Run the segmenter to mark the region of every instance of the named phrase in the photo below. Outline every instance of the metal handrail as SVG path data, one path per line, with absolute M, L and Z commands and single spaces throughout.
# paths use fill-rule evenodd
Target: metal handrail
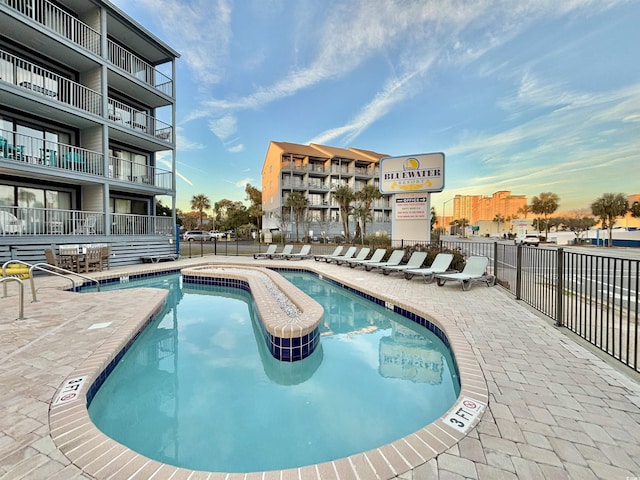
M 6 283 L 12 281 L 17 281 L 19 285 L 19 315 L 17 320 L 24 320 L 24 285 L 21 279 L 14 277 L 4 277 L 0 279 L 0 283 L 2 283 L 5 291 L 5 297 L 6 295 Z
M 56 276 L 62 277 L 71 281 L 75 291 L 76 285 L 75 281 L 67 275 L 73 275 L 95 283 L 97 291 L 100 292 L 100 284 L 98 280 L 92 277 L 87 276 L 80 273 L 69 270 L 44 262 L 32 265 L 29 269 L 32 294 L 32 302 L 37 302 L 36 295 L 37 290 L 35 286 L 34 278 L 32 272 L 35 270 L 46 272 Z
M 2 267 L 2 278 L 17 278 L 15 277 L 6 277 L 6 267 L 11 264 L 19 264 L 29 267 L 29 276 L 32 293 L 32 302 L 37 302 L 36 289 L 34 280 L 33 271 L 36 270 L 41 271 L 64 278 L 72 282 L 72 287 L 75 291 L 76 283 L 74 279 L 69 277 L 68 275 L 73 275 L 95 283 L 98 293 L 100 290 L 100 284 L 98 280 L 94 278 L 44 262 L 35 264 L 31 264 L 17 259 L 13 259 L 4 263 Z M 6 285 L 3 285 L 3 296 L 7 297 Z

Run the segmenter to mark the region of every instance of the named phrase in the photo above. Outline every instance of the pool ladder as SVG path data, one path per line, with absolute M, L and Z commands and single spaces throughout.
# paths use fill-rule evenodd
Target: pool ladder
M 22 279 L 7 273 L 7 266 L 14 264 L 29 266 L 29 277 L 32 294 L 32 303 L 37 302 L 37 287 L 36 289 L 33 273 L 35 271 L 42 271 L 52 275 L 61 277 L 71 281 L 73 290 L 76 291 L 76 281 L 70 276 L 75 276 L 96 284 L 97 291 L 100 291 L 100 282 L 96 279 L 79 273 L 46 263 L 41 263 L 31 264 L 18 260 L 9 260 L 2 265 L 2 277 L 0 281 L 3 285 L 3 298 L 7 297 L 7 283 L 13 281 L 17 281 L 19 285 L 19 315 L 18 320 L 24 319 L 24 283 Z

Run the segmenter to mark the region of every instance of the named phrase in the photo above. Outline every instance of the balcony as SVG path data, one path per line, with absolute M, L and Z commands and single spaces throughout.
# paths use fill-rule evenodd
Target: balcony
M 164 142 L 171 144 L 173 140 L 173 128 L 172 126 L 157 119 L 146 112 L 137 110 L 128 105 L 113 99 L 109 99 L 109 119 L 114 122 L 124 126 L 127 128 L 153 137 Z
M 173 96 L 173 80 L 146 62 L 119 45 L 108 39 L 108 57 L 110 62 L 117 67 L 139 80 L 151 86 L 160 92 L 168 96 Z
M 32 21 L 45 27 L 78 46 L 96 55 L 101 55 L 100 42 L 101 36 L 98 32 L 60 8 L 53 4 L 45 0 L 0 0 L 0 3 L 4 4 L 30 19 Z
M 0 77 L 1 81 L 7 82 L 35 93 L 49 100 L 53 100 L 76 108 L 95 115 L 102 115 L 102 98 L 101 94 L 69 79 L 56 74 L 37 65 L 26 61 L 7 52 L 0 50 Z
M 108 217 L 105 213 L 99 212 L 72 210 L 1 206 L 0 211 L 0 237 L 34 235 L 81 235 L 85 236 L 105 235 L 105 223 Z M 160 216 L 151 216 L 128 214 L 110 214 L 108 218 L 111 223 L 111 235 L 157 235 L 170 236 L 174 234 L 174 226 L 172 217 Z
M 172 188 L 172 175 L 171 171 L 162 169 L 148 165 L 144 165 L 115 157 L 109 157 L 109 177 L 136 184 L 141 184 L 169 190 Z
M 101 153 L 62 143 L 53 142 L 5 130 L 0 130 L 0 161 L 5 160 L 16 161 L 20 165 L 27 164 L 42 172 L 49 173 L 53 171 L 65 173 L 72 173 L 105 177 L 104 162 L 104 157 Z M 145 165 L 114 157 L 109 158 L 108 177 L 117 179 L 131 184 L 144 185 L 168 190 L 172 190 L 172 171 Z

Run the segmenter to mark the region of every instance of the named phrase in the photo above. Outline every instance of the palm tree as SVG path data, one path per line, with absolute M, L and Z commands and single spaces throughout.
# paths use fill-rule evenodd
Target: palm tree
M 617 217 L 624 216 L 629 210 L 629 206 L 628 201 L 625 195 L 621 193 L 606 193 L 591 204 L 592 214 L 600 218 L 603 228 L 607 228 L 609 232 L 609 239 L 608 246 L 612 247 L 612 231 Z
M 354 198 L 359 201 L 366 210 L 369 211 L 369 215 L 359 216 L 362 221 L 362 238 L 366 237 L 366 226 L 367 220 L 372 219 L 371 211 L 371 207 L 374 201 L 382 198 L 382 194 L 379 190 L 379 188 L 372 184 L 367 184 L 359 191 L 354 193 Z
M 357 224 L 356 236 L 358 236 L 358 231 L 360 231 L 361 243 L 364 244 L 364 239 L 366 235 L 366 231 L 365 226 L 367 221 L 372 219 L 372 211 L 363 204 L 361 204 L 356 207 L 352 209 L 352 214 Z M 360 229 L 360 225 L 362 225 L 362 229 Z
M 520 208 L 517 211 L 518 214 L 522 214 L 525 220 L 526 219 L 527 219 L 528 214 L 531 213 L 531 209 L 529 205 L 525 205 Z
M 300 220 L 306 209 L 308 205 L 308 200 L 306 196 L 301 192 L 297 191 L 292 191 L 287 197 L 284 203 L 284 206 L 291 209 L 293 213 L 293 217 L 295 221 L 296 225 L 296 242 L 300 241 L 299 240 L 299 228 Z
M 499 213 L 495 215 L 493 219 L 493 222 L 496 222 L 498 225 L 498 233 L 500 233 L 500 225 L 505 222 L 505 219 L 503 215 Z
M 205 194 L 200 194 L 192 197 L 191 202 L 191 209 L 199 212 L 200 224 L 200 228 L 203 229 L 203 222 L 204 210 L 211 209 L 211 204 L 209 199 Z
M 557 210 L 558 206 L 559 198 L 557 194 L 550 192 L 542 192 L 539 197 L 535 196 L 532 198 L 532 202 L 530 208 L 532 213 L 542 215 L 544 219 L 545 236 L 548 236 L 549 224 L 548 220 L 549 216 Z
M 333 193 L 332 192 L 333 197 L 340 207 L 340 211 L 341 219 L 346 240 L 348 242 L 350 241 L 349 224 L 349 216 L 351 212 L 351 203 L 355 198 L 354 193 L 348 185 L 341 185 L 335 189 Z

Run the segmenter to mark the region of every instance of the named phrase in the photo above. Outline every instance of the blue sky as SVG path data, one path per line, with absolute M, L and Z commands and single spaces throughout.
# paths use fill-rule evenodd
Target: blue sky
M 549 191 L 559 194 L 561 211 L 583 209 L 605 192 L 640 194 L 640 69 L 638 61 L 640 2 L 617 0 L 397 0 L 238 0 L 115 0 L 116 5 L 181 54 L 177 68 L 178 207 L 188 211 L 191 196 L 205 193 L 213 203 L 223 198 L 245 200 L 244 186 L 247 182 L 260 188 L 262 165 L 270 140 L 360 148 L 396 156 L 433 152 L 445 152 L 445 191 L 432 196 L 436 210 L 455 195 L 489 195 L 502 189 L 530 197 Z

